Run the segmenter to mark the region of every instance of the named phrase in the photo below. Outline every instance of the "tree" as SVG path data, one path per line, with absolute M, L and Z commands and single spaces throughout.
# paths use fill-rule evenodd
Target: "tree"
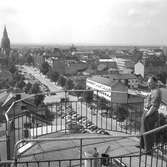
M 82 82 L 77 82 L 77 83 L 74 87 L 75 90 L 85 90 L 85 84 Z M 75 94 L 78 98 L 79 97 L 83 95 L 83 91 L 76 91 Z
M 1 80 L 0 83 L 0 89 L 5 89 L 9 88 L 9 84 L 10 83 L 6 82 L 6 80 Z
M 157 76 L 158 79 L 164 84 L 166 84 L 167 74 L 167 72 L 161 72 L 163 73 L 159 73 Z
M 23 88 L 25 85 L 25 83 L 23 79 L 22 79 L 17 83 L 17 87 L 21 89 L 23 89 Z
M 31 88 L 30 92 L 33 94 L 36 94 L 41 92 L 40 89 L 40 87 L 38 83 L 34 83 Z
M 93 91 L 85 91 L 84 94 L 84 98 L 87 103 L 88 103 L 92 102 L 93 98 Z
M 123 122 L 129 115 L 129 113 L 127 107 L 122 105 L 120 105 L 117 107 L 117 111 L 115 113 L 116 117 L 119 122 Z
M 50 67 L 48 63 L 46 62 L 45 62 L 41 64 L 40 68 L 41 74 L 42 72 L 45 76 L 48 72 Z
M 45 97 L 43 94 L 38 94 L 40 95 L 36 95 L 34 101 L 35 105 L 38 106 L 43 103 L 43 101 Z M 33 84 L 30 91 L 32 94 L 36 94 L 41 93 L 40 87 L 38 83 L 34 83 L 36 84 Z
M 58 83 L 60 85 L 63 87 L 65 86 L 66 80 L 63 76 L 59 76 Z
M 41 94 L 42 95 L 36 95 L 34 101 L 35 105 L 38 106 L 41 104 L 43 104 L 43 99 L 44 101 L 45 96 Z
M 13 74 L 14 81 L 15 80 L 17 82 L 21 81 L 19 80 L 24 80 L 26 78 L 17 71 Z
M 25 93 L 29 93 L 32 87 L 32 84 L 29 82 L 28 82 L 25 87 L 25 91 L 24 89 Z
M 45 119 L 47 119 L 49 121 L 53 121 L 55 117 L 55 113 L 48 109 L 48 108 L 45 104 L 44 110 L 45 108 Z
M 69 80 L 66 80 L 66 82 L 65 86 L 67 90 L 69 90 L 73 89 L 74 85 L 73 81 L 71 79 L 67 79 Z
M 16 72 L 17 70 L 15 64 L 12 64 L 9 68 L 9 70 L 12 74 Z
M 48 77 L 55 82 L 57 82 L 57 81 L 59 77 L 59 73 L 58 73 L 50 68 L 47 74 Z
M 34 60 L 32 56 L 29 54 L 28 56 L 27 54 L 26 61 L 29 65 L 34 64 Z

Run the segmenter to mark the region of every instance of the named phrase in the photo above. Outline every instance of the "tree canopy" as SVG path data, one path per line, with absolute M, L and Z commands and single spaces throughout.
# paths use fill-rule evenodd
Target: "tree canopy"
M 46 62 L 45 62 L 41 64 L 40 69 L 40 70 L 44 75 L 47 74 L 50 68 L 49 64 Z

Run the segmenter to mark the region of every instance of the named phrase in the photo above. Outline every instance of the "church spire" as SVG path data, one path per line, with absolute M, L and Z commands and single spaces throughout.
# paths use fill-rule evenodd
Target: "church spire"
M 5 25 L 4 27 L 3 36 L 1 42 L 1 51 L 4 53 L 2 54 L 9 55 L 10 49 L 10 39 L 9 41 L 7 30 Z
M 8 38 L 7 29 L 6 31 L 6 26 L 4 26 L 3 36 L 4 38 Z

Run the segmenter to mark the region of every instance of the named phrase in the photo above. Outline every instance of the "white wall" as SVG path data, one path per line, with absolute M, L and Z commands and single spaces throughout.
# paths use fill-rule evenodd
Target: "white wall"
M 135 64 L 135 72 L 134 70 L 135 74 L 139 75 L 137 74 L 140 74 L 143 78 L 144 76 L 144 65 L 140 62 L 139 62 Z

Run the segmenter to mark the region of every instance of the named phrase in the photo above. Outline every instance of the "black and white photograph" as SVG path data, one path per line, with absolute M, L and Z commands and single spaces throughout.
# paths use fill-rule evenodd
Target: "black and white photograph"
M 167 0 L 0 0 L 0 167 L 167 167 L 167 20 Z

